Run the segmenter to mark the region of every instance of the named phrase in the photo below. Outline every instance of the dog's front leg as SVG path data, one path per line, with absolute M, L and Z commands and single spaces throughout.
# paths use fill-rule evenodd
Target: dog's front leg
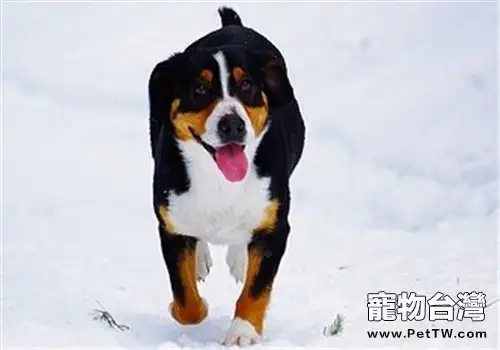
M 200 297 L 197 286 L 196 257 L 196 249 L 197 239 L 192 237 L 169 233 L 164 231 L 160 226 L 161 247 L 163 255 L 168 271 L 170 279 L 171 287 L 174 299 L 169 308 L 172 316 L 176 321 L 182 324 L 196 324 L 201 322 L 207 315 L 208 310 L 206 302 Z
M 236 305 L 234 318 L 223 342 L 225 346 L 236 345 L 244 346 L 256 343 L 260 340 L 263 328 L 266 310 L 270 300 L 272 287 L 273 282 L 279 267 L 280 262 L 285 250 L 287 237 L 289 232 L 289 227 L 288 223 L 282 223 L 279 228 L 267 233 L 255 233 L 251 242 L 248 246 L 248 257 L 247 272 L 244 286 Z

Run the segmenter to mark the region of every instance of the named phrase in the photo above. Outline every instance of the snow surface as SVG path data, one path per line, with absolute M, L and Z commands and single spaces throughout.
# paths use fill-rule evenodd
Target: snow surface
M 497 13 L 495 3 L 387 3 L 257 4 L 234 4 L 245 23 L 268 35 L 284 52 L 308 128 L 304 158 L 292 180 L 292 234 L 275 286 L 262 343 L 254 348 L 438 347 L 493 348 L 498 347 L 498 304 L 487 309 L 485 322 L 435 322 L 435 327 L 488 331 L 488 339 L 367 339 L 366 330 L 425 328 L 432 326 L 429 321 L 372 323 L 367 321 L 366 294 L 380 290 L 391 292 L 412 291 L 429 297 L 438 291 L 454 295 L 458 292 L 477 290 L 486 293 L 488 302 L 498 297 L 497 106 Z M 215 4 L 122 3 L 2 3 L 3 80 L 2 165 L 2 278 L 2 347 L 87 348 L 217 348 L 229 326 L 241 285 L 235 284 L 224 261 L 225 248 L 211 247 L 214 267 L 200 290 L 210 305 L 209 317 L 199 326 L 179 327 L 166 312 L 172 295 L 161 255 L 151 201 L 152 162 L 149 156 L 146 83 L 154 64 L 220 24 Z M 120 322 L 131 327 L 123 333 L 91 319 L 96 299 Z M 343 334 L 326 338 L 321 331 L 339 312 L 347 317 Z

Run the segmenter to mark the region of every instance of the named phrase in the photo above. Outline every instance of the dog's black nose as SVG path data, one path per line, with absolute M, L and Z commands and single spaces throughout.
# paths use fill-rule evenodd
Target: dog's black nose
M 235 114 L 229 114 L 222 117 L 218 123 L 218 133 L 220 138 L 223 143 L 236 142 L 243 142 L 246 132 L 245 124 L 242 118 Z

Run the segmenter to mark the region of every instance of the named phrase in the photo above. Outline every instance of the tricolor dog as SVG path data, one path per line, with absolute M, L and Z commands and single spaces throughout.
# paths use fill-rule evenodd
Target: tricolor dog
M 192 44 L 181 53 L 174 54 L 154 67 L 149 79 L 150 137 L 154 167 L 153 189 L 155 214 L 158 219 L 162 253 L 169 274 L 173 298 L 170 308 L 171 316 L 180 324 L 195 324 L 204 320 L 208 312 L 208 305 L 198 292 L 197 282 L 206 279 L 212 264 L 208 243 L 228 245 L 226 260 L 230 272 L 237 281 L 243 282 L 242 292 L 236 302 L 234 317 L 224 340 L 225 345 L 247 345 L 257 342 L 260 338 L 274 280 L 285 249 L 290 227 L 288 219 L 291 199 L 289 180 L 301 157 L 304 145 L 305 126 L 288 76 L 284 58 L 275 46 L 261 34 L 244 26 L 238 14 L 230 8 L 220 8 L 219 12 L 222 22 L 221 28 L 206 35 Z

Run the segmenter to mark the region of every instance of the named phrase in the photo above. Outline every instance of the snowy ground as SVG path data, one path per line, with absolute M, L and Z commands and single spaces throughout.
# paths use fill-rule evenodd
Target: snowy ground
M 390 292 L 412 291 L 429 297 L 438 291 L 449 294 L 475 290 L 485 292 L 489 302 L 498 296 L 497 107 L 497 48 L 495 3 L 358 3 L 356 4 L 235 4 L 244 22 L 269 36 L 284 51 L 309 130 L 304 158 L 293 179 L 292 235 L 276 282 L 262 348 L 433 347 L 498 348 L 498 304 L 487 309 L 485 322 L 386 322 L 380 325 L 367 321 L 366 294 L 382 290 Z M 217 348 L 230 321 L 240 288 L 229 276 L 223 257 L 224 248 L 214 248 L 215 267 L 201 290 L 210 305 L 210 317 L 199 326 L 179 327 L 166 312 L 171 295 L 161 255 L 151 204 L 151 162 L 148 149 L 146 83 L 150 70 L 157 61 L 219 25 L 215 4 L 135 4 L 3 3 L 2 16 L 3 73 L 2 172 L 2 278 L 2 348 L 36 347 Z M 488 339 L 367 339 L 366 330 L 444 327 L 467 331 L 488 330 Z M 132 327 L 128 332 L 119 332 L 93 320 L 89 314 L 96 306 L 98 299 L 118 321 Z M 321 331 L 339 312 L 348 317 L 342 335 L 325 338 Z

